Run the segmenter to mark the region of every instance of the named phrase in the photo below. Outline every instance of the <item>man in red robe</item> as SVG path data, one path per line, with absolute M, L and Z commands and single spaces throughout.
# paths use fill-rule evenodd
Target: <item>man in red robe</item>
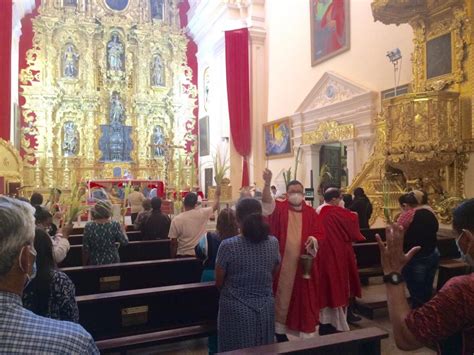
M 299 336 L 315 333 L 317 327 L 319 323 L 319 306 L 317 260 L 313 261 L 311 272 L 311 279 L 304 279 L 300 256 L 310 251 L 315 254 L 318 243 L 315 237 L 317 221 L 317 216 L 314 209 L 306 204 L 304 200 L 303 185 L 296 180 L 290 182 L 287 187 L 288 198 L 284 200 L 277 200 L 275 209 L 268 219 L 272 234 L 279 240 L 281 259 L 281 265 L 274 281 L 276 329 L 277 341 L 283 341 L 288 340 L 285 334 L 292 333 Z
M 336 331 L 350 331 L 347 321 L 347 308 L 351 297 L 361 297 L 361 288 L 355 256 L 351 242 L 366 240 L 360 233 L 357 214 L 346 209 L 341 206 L 342 196 L 340 190 L 336 188 L 329 188 L 324 193 L 324 204 L 316 209 L 319 216 L 319 222 L 317 226 L 316 238 L 324 240 L 319 244 L 318 259 L 317 257 L 320 286 L 320 335 Z

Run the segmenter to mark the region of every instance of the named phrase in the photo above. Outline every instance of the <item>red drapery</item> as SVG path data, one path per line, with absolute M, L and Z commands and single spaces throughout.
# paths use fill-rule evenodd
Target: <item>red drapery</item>
M 248 157 L 251 151 L 250 110 L 249 64 L 249 47 L 248 49 L 249 34 L 247 28 L 225 32 L 226 69 L 227 89 L 228 103 L 231 133 L 234 146 L 237 151 L 243 158 L 242 188 L 249 185 Z
M 0 3 L 0 101 L 0 138 L 10 141 L 11 94 L 11 58 L 12 24 L 12 1 L 8 0 L 2 0 Z

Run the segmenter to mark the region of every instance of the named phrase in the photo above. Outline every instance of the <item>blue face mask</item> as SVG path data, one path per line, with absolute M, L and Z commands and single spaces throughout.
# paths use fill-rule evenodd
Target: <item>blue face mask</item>
M 464 253 L 461 248 L 459 244 L 460 239 L 462 238 L 465 233 L 465 231 L 462 231 L 456 239 L 456 244 L 459 251 L 461 255 L 461 259 L 465 262 L 474 267 L 474 260 L 471 255 L 468 254 L 471 246 L 470 243 L 468 248 L 467 253 Z

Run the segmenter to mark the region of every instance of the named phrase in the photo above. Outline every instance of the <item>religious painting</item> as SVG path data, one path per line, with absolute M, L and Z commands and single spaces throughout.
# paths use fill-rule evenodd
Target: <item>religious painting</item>
M 202 118 L 199 121 L 199 155 L 200 157 L 209 155 L 210 153 L 210 147 L 209 126 L 209 117 L 207 116 Z
M 311 38 L 312 66 L 320 63 L 349 49 L 350 47 L 350 25 L 349 0 L 310 0 Z
M 292 144 L 291 123 L 289 118 L 284 118 L 279 120 L 270 122 L 263 125 L 265 148 L 265 155 L 267 159 L 275 158 L 279 158 L 293 155 L 292 148 Z
M 433 78 L 452 73 L 452 58 L 451 33 L 448 33 L 441 36 L 432 39 L 426 42 L 426 75 L 427 79 Z
M 163 20 L 164 18 L 164 0 L 150 0 L 150 11 L 151 17 L 152 19 Z
M 111 9 L 117 11 L 122 11 L 127 8 L 129 1 L 130 0 L 105 0 L 106 5 Z

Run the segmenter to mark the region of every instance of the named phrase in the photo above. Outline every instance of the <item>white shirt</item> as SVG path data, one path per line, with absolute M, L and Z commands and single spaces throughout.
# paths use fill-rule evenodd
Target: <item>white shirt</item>
M 64 260 L 67 255 L 67 254 L 70 249 L 70 245 L 69 241 L 65 238 L 63 238 L 59 235 L 56 235 L 56 236 L 52 238 L 53 252 L 53 257 L 56 263 L 60 263 Z
M 195 254 L 194 248 L 198 244 L 201 237 L 206 231 L 206 226 L 209 219 L 214 214 L 213 207 L 195 209 L 183 212 L 173 218 L 170 228 L 169 237 L 171 239 L 177 239 L 178 244 L 177 255 L 185 255 L 194 256 Z

